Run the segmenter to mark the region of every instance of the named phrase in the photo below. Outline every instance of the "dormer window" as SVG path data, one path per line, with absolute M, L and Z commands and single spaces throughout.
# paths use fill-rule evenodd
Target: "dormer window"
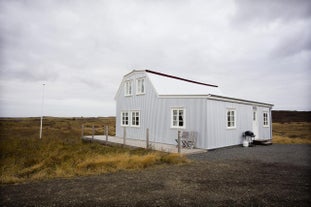
M 136 95 L 146 94 L 145 93 L 145 78 L 140 78 L 136 80 Z
M 128 80 L 124 82 L 124 95 L 127 96 L 131 96 L 133 93 L 133 88 L 132 84 L 133 86 L 133 82 L 132 80 Z

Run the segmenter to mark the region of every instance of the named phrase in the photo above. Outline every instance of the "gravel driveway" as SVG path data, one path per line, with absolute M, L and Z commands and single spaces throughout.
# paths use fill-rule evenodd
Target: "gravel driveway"
M 307 206 L 311 206 L 310 193 L 311 189 L 310 172 L 310 145 L 279 145 L 275 144 L 271 146 L 258 146 L 251 148 L 236 147 L 211 151 L 206 153 L 188 156 L 193 161 L 189 164 L 179 165 L 160 166 L 138 171 L 124 171 L 116 173 L 96 176 L 80 177 L 69 179 L 58 179 L 20 184 L 4 185 L 0 186 L 1 195 L 0 206 L 178 206 Z
M 231 148 L 225 148 L 213 150 L 206 153 L 197 154 L 188 156 L 190 159 L 197 160 L 224 161 L 225 160 L 239 160 L 258 161 L 266 163 L 280 163 L 293 165 L 306 166 L 311 166 L 311 145 L 293 144 L 288 145 L 278 144 L 272 144 L 274 145 L 266 146 L 259 145 L 252 147 L 245 147 L 235 146 Z

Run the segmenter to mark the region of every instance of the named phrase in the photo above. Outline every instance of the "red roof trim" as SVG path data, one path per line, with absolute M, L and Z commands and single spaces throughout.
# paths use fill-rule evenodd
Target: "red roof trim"
M 215 85 L 204 83 L 191 80 L 175 76 L 162 73 L 150 70 L 145 70 L 146 72 L 162 76 L 176 79 L 192 83 L 203 85 L 213 87 L 217 87 L 219 86 Z

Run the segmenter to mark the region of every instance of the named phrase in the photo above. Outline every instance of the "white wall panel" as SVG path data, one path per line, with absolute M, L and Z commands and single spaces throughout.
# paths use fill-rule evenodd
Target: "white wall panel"
M 137 71 L 127 75 L 123 80 L 133 79 L 133 96 L 127 97 L 124 96 L 124 88 L 122 84 L 116 96 L 116 136 L 123 137 L 123 127 L 120 126 L 121 111 L 140 110 L 140 127 L 126 127 L 127 138 L 140 139 L 145 140 L 146 134 L 146 128 L 149 128 L 149 139 L 153 142 L 159 142 L 171 144 L 176 144 L 175 140 L 177 137 L 177 129 L 172 129 L 170 125 L 171 119 L 171 107 L 184 107 L 186 114 L 186 127 L 182 130 L 190 131 L 194 131 L 198 132 L 197 145 L 198 148 L 212 149 L 222 147 L 241 144 L 243 140 L 242 133 L 248 130 L 252 130 L 252 120 L 253 106 L 240 103 L 227 102 L 218 100 L 212 100 L 202 97 L 193 98 L 189 97 L 178 98 L 170 97 L 163 98 L 159 97 L 148 77 L 144 71 Z M 268 111 L 270 114 L 269 108 L 257 107 L 259 132 L 258 138 L 270 138 L 271 131 L 271 127 L 263 127 L 263 111 Z M 226 113 L 228 108 L 236 109 L 236 129 L 227 129 L 227 118 Z M 135 95 L 136 89 L 136 78 L 146 77 L 145 85 L 146 93 L 143 95 Z M 271 113 L 269 118 L 271 119 Z

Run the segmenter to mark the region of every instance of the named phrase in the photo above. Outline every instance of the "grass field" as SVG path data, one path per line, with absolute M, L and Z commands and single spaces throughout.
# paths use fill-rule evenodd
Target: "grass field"
M 186 158 L 180 156 L 175 154 L 170 154 L 141 149 L 131 149 L 119 147 L 106 146 L 95 143 L 84 143 L 81 139 L 81 125 L 84 124 L 85 128 L 85 133 L 90 135 L 92 131 L 91 127 L 94 125 L 95 129 L 95 134 L 104 134 L 104 126 L 109 125 L 109 135 L 114 135 L 115 131 L 115 118 L 58 118 L 46 117 L 43 123 L 43 138 L 39 140 L 39 134 L 40 118 L 0 118 L 0 147 L 1 155 L 0 159 L 1 171 L 1 178 L 0 183 L 11 183 L 45 179 L 60 177 L 69 177 L 99 174 L 123 170 L 140 169 L 156 165 L 167 164 L 175 164 L 188 162 Z
M 273 143 L 290 144 L 311 144 L 311 122 L 292 122 L 288 123 L 273 123 Z
M 109 125 L 109 135 L 115 135 L 115 117 L 97 118 L 63 118 L 45 117 L 43 124 L 43 138 L 39 140 L 39 134 L 40 118 L 0 118 L 0 157 L 1 173 L 0 183 L 11 183 L 53 178 L 58 177 L 69 177 L 99 174 L 124 170 L 141 169 L 157 165 L 168 164 L 175 164 L 188 162 L 187 158 L 174 154 L 170 154 L 141 149 L 131 149 L 119 147 L 106 146 L 95 143 L 83 143 L 81 139 L 81 127 L 84 123 L 85 135 L 91 135 L 93 124 L 95 129 L 95 134 L 99 134 L 103 135 L 105 126 Z M 311 144 L 311 122 L 291 122 L 289 123 L 273 123 L 273 143 L 279 143 L 288 144 L 292 143 Z

